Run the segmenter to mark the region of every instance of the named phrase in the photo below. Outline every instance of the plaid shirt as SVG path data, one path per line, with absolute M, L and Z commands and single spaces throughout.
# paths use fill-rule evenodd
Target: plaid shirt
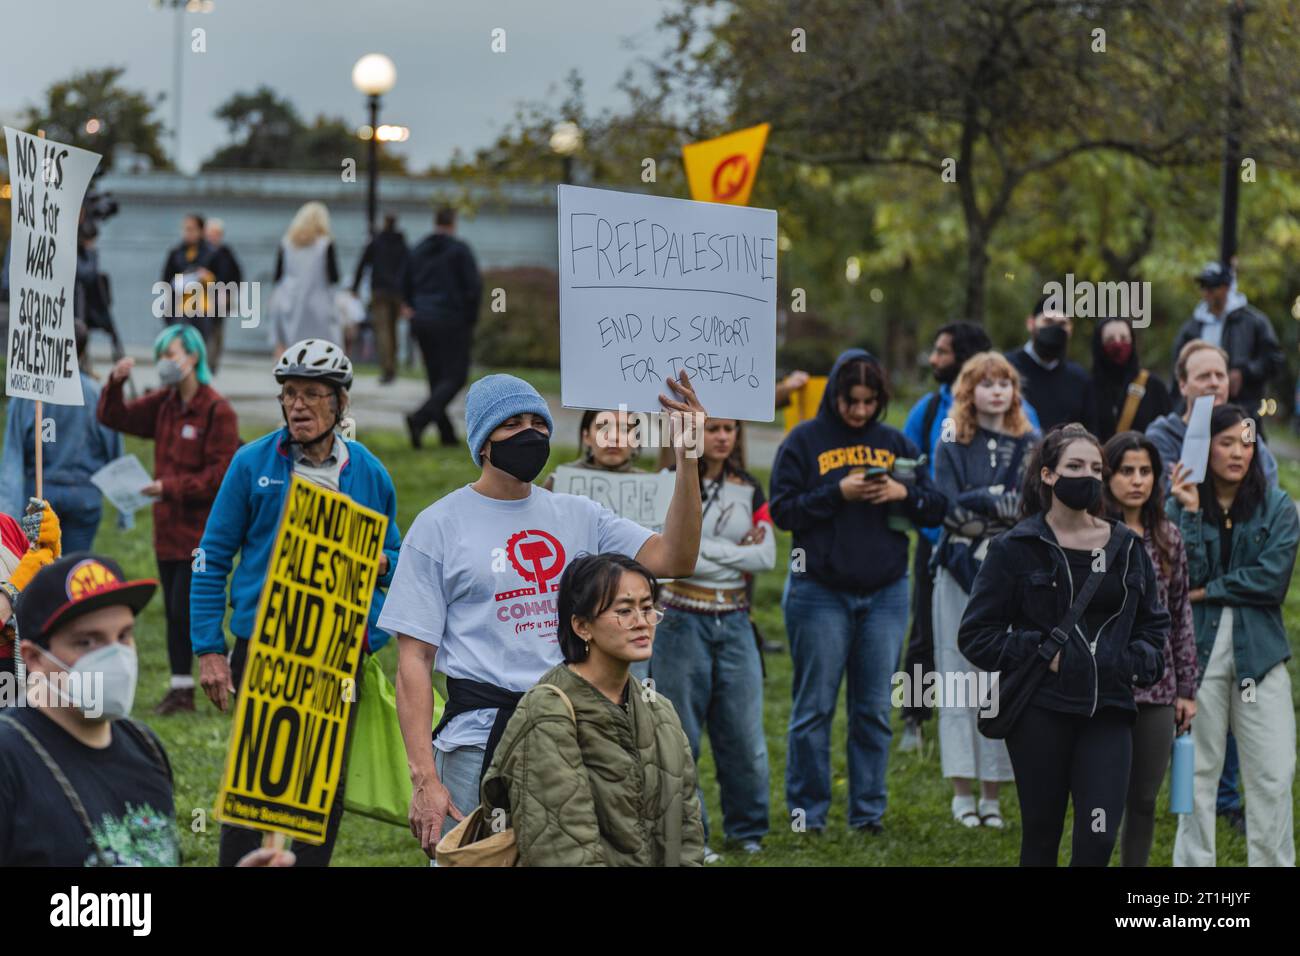
M 182 402 L 178 389 L 166 388 L 153 391 L 128 404 L 123 397 L 123 382 L 109 382 L 101 392 L 98 408 L 99 421 L 118 431 L 155 441 L 154 478 L 162 482 L 162 495 L 153 506 L 155 552 L 159 560 L 190 560 L 201 539 L 209 512 L 239 441 L 237 418 L 231 405 L 211 387 L 202 384 L 188 404 Z

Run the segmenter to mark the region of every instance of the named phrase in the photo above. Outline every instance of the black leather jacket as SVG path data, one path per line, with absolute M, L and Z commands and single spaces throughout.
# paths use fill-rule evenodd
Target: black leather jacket
M 1124 600 L 1120 610 L 1102 625 L 1091 645 L 1077 627 L 1063 647 L 1046 637 L 1067 615 L 1073 590 L 1067 558 L 1041 514 L 1025 519 L 992 542 L 975 582 L 958 634 L 958 647 L 972 664 L 989 671 L 1010 671 L 1024 664 L 1036 652 L 1048 660 L 1060 649 L 1061 657 L 1056 673 L 1049 672 L 1031 701 L 1050 710 L 1090 716 L 1105 706 L 1135 711 L 1132 687 L 1148 687 L 1162 677 L 1164 666 L 1163 648 L 1170 630 L 1170 616 L 1158 602 L 1155 572 L 1141 540 L 1126 527 L 1117 559 L 1107 573 L 1123 575 Z

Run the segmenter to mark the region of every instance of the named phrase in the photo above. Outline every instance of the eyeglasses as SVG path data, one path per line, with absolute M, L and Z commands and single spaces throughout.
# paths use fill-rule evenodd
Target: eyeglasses
M 281 405 L 286 408 L 291 408 L 300 398 L 304 404 L 310 406 L 320 404 L 329 398 L 331 392 L 325 391 L 308 391 L 300 392 L 285 390 L 279 394 L 278 399 Z
M 662 621 L 665 615 L 661 608 L 653 607 L 644 610 L 636 608 L 624 607 L 613 611 L 623 629 L 630 630 L 636 628 L 638 619 L 644 619 L 645 624 L 652 627 Z

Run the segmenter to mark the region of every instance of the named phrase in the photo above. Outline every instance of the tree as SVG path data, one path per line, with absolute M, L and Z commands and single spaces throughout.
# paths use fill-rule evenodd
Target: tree
M 320 115 L 308 127 L 290 101 L 280 97 L 266 85 L 249 93 L 236 93 L 218 107 L 213 115 L 225 122 L 233 143 L 217 150 L 203 162 L 202 169 L 243 169 L 338 170 L 343 158 L 355 158 L 364 167 L 366 148 L 343 119 Z M 378 151 L 379 167 L 382 171 L 406 174 L 405 158 L 389 154 L 380 142 Z
M 107 67 L 82 72 L 51 85 L 46 92 L 44 105 L 28 107 L 24 120 L 27 129 L 33 132 L 41 128 L 49 138 L 98 153 L 104 156 L 98 169 L 102 171 L 112 167 L 117 149 L 125 147 L 148 159 L 154 167 L 172 168 L 161 142 L 165 126 L 152 115 L 162 95 L 152 101 L 143 93 L 126 89 L 120 82 L 125 67 Z

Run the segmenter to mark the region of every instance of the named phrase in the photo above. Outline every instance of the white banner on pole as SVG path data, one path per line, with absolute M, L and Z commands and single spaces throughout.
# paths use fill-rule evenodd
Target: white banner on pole
M 776 211 L 571 186 L 559 186 L 558 203 L 562 402 L 565 407 L 596 409 L 625 407 L 631 411 L 663 411 L 657 395 L 671 394 L 663 381 L 685 367 L 707 412 L 712 416 L 758 421 L 773 421 L 775 393 L 777 215 Z
M 11 189 L 10 302 L 5 389 L 6 395 L 64 405 L 84 405 L 74 334 L 74 308 L 77 244 L 80 208 L 90 179 L 101 158 L 98 154 L 5 127 Z

